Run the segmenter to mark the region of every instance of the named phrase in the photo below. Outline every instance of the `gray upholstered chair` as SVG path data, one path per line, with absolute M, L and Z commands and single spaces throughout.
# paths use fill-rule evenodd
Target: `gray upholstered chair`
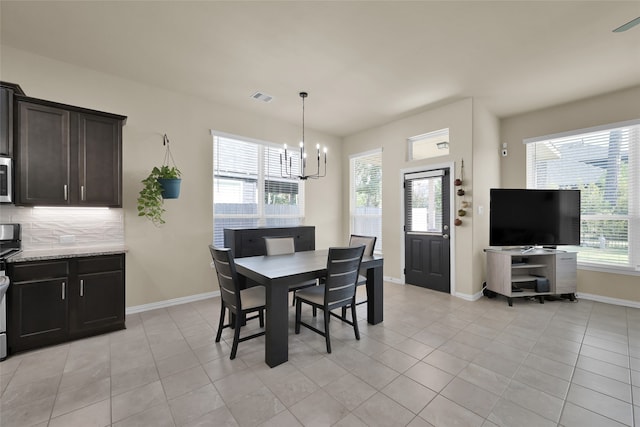
M 330 316 L 334 316 L 353 326 L 356 339 L 360 340 L 360 336 L 355 311 L 355 293 L 358 274 L 365 246 L 344 248 L 330 248 L 327 261 L 327 274 L 323 284 L 298 291 L 296 301 L 295 333 L 299 334 L 301 325 L 325 337 L 327 352 L 331 353 L 329 321 Z M 312 307 L 324 312 L 324 332 L 302 321 L 301 316 L 302 303 L 308 304 Z M 345 316 L 339 317 L 330 310 L 350 306 L 352 311 L 352 321 L 348 321 Z
M 273 256 L 289 254 L 293 254 L 295 251 L 295 245 L 294 238 L 290 236 L 283 237 L 264 237 L 267 256 Z M 289 291 L 293 293 L 293 300 L 292 305 L 295 305 L 296 292 L 297 290 L 316 285 L 317 281 L 313 280 L 289 286 Z
M 215 342 L 220 342 L 222 330 L 227 327 L 234 327 L 234 335 L 230 359 L 235 359 L 237 351 L 238 343 L 254 338 L 265 335 L 265 330 L 240 338 L 240 332 L 244 321 L 259 318 L 260 327 L 264 327 L 264 311 L 266 307 L 265 289 L 262 285 L 241 290 L 239 283 L 232 252 L 227 248 L 215 248 L 209 244 L 209 247 L 217 274 L 221 296 L 221 310 L 218 329 Z M 224 324 L 226 310 L 229 310 L 229 324 Z M 256 312 L 259 314 L 246 318 L 247 314 Z
M 350 237 L 349 246 L 352 247 L 363 245 L 365 246 L 364 255 L 369 256 L 373 255 L 374 250 L 377 237 L 375 236 L 368 236 L 356 235 L 352 234 Z M 366 270 L 359 273 L 357 285 L 358 286 L 366 285 L 367 278 L 366 277 Z M 356 305 L 367 303 L 367 299 L 363 299 L 365 300 L 356 301 Z M 346 313 L 347 307 L 342 307 L 342 316 L 345 317 Z

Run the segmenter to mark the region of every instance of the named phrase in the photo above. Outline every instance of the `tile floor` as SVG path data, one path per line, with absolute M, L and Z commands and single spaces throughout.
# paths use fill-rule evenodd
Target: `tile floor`
M 566 300 L 538 302 L 517 299 L 510 309 L 503 298 L 471 302 L 416 287 L 385 283 L 385 322 L 374 327 L 360 320 L 362 339 L 356 342 L 351 328 L 332 319 L 333 353 L 327 355 L 322 337 L 304 329 L 296 336 L 291 325 L 289 362 L 270 370 L 264 363 L 263 338 L 240 343 L 237 359 L 229 361 L 229 329 L 220 345 L 213 342 L 220 307 L 218 298 L 128 316 L 126 330 L 14 356 L 0 363 L 0 427 L 21 426 L 259 426 L 540 426 L 640 426 L 640 310 L 582 300 L 574 304 Z M 364 304 L 358 311 L 364 317 Z

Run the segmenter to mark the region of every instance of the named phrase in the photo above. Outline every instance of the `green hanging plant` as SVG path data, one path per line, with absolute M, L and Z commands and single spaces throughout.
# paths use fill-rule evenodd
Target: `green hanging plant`
M 166 210 L 164 209 L 165 189 L 162 183 L 162 179 L 180 180 L 181 174 L 180 170 L 176 167 L 174 162 L 173 166 L 169 166 L 168 162 L 169 158 L 173 163 L 173 159 L 168 146 L 169 141 L 166 135 L 164 135 L 164 143 L 167 148 L 164 164 L 160 167 L 154 167 L 148 177 L 142 180 L 143 187 L 139 194 L 137 201 L 138 216 L 145 217 L 151 221 L 154 225 L 159 226 L 165 223 L 163 215 Z M 176 198 L 176 195 L 166 198 Z

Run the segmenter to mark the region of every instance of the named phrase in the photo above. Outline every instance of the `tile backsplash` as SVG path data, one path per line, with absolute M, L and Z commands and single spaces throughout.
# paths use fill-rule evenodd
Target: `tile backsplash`
M 19 223 L 22 227 L 22 245 L 24 250 L 31 250 L 55 248 L 77 246 L 77 247 L 92 246 L 124 245 L 124 221 L 122 209 L 68 208 L 41 208 L 19 207 L 11 205 L 0 205 L 0 223 Z

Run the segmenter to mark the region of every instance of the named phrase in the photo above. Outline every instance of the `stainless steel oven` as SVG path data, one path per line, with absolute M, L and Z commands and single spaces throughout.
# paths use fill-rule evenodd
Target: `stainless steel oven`
M 7 356 L 6 317 L 7 310 L 6 309 L 6 292 L 9 286 L 10 282 L 9 278 L 5 274 L 5 260 L 0 258 L 0 361 L 4 360 Z
M 7 321 L 6 317 L 7 313 L 7 308 L 6 293 L 10 285 L 10 280 L 6 273 L 6 261 L 9 257 L 21 252 L 21 229 L 20 224 L 0 224 L 0 360 L 4 360 L 7 356 Z
M 12 190 L 12 159 L 7 157 L 0 157 L 0 203 L 13 203 Z

